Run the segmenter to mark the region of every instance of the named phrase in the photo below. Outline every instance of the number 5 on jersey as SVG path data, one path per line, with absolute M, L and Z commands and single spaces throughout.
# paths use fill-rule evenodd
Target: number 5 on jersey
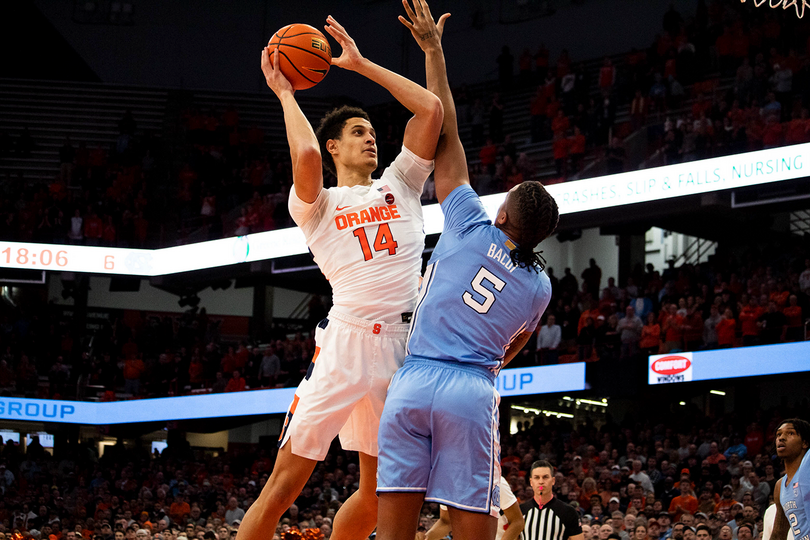
M 381 223 L 378 227 L 373 246 L 375 251 L 388 251 L 388 255 L 395 255 L 397 250 L 398 244 L 394 239 L 388 223 Z M 371 260 L 373 257 L 364 226 L 353 231 L 353 235 L 359 240 L 363 253 L 365 262 Z
M 492 284 L 497 292 L 501 292 L 507 283 L 482 266 L 471 282 L 471 285 L 474 291 L 485 299 L 483 303 L 478 302 L 469 291 L 465 291 L 462 297 L 465 304 L 480 314 L 485 314 L 490 310 L 496 299 L 494 292 L 484 286 L 483 281 L 485 280 Z

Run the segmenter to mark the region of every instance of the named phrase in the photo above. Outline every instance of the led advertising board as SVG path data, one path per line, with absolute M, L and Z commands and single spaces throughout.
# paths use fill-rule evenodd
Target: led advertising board
M 673 165 L 551 185 L 547 189 L 557 200 L 561 215 L 705 193 L 802 178 L 807 175 L 805 164 L 810 162 L 810 143 L 806 143 Z M 0 267 L 140 276 L 157 276 L 308 253 L 303 233 L 296 227 L 284 229 L 154 250 L 36 243 L 0 242 Z M 437 234 L 443 230 L 443 215 L 438 204 L 423 207 L 426 234 Z M 494 217 L 506 194 L 501 193 L 482 197 L 482 201 L 490 215 Z
M 112 402 L 92 402 L 0 397 L 0 419 L 97 425 L 123 424 L 128 423 L 181 420 L 285 413 L 293 398 L 295 388 L 285 388 L 237 392 Z M 502 370 L 496 381 L 496 388 L 503 397 L 547 393 L 585 390 L 585 363 L 555 365 Z
M 652 385 L 770 375 L 804 372 L 810 371 L 810 341 L 769 345 L 654 355 L 648 358 L 648 384 Z

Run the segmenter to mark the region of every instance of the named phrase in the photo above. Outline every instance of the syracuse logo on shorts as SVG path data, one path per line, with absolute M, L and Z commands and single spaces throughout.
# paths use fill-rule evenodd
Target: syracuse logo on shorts
M 654 355 L 649 357 L 648 381 L 649 385 L 670 383 L 687 382 L 692 381 L 692 374 L 693 360 L 691 352 Z

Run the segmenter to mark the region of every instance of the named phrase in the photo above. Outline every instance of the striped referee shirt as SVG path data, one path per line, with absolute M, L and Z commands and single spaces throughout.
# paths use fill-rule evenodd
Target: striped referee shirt
M 575 509 L 567 503 L 560 501 L 556 496 L 549 501 L 541 509 L 534 498 L 524 503 L 520 506 L 525 522 L 522 540 L 566 540 L 570 537 L 578 535 L 582 533 L 579 517 Z

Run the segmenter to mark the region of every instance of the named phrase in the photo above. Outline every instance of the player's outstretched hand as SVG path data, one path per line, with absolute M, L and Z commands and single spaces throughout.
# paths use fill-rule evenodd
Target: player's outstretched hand
M 279 68 L 279 62 L 280 54 L 275 54 L 272 61 L 270 57 L 273 50 L 269 45 L 262 50 L 261 67 L 264 74 L 267 85 L 271 88 L 276 95 L 280 97 L 282 93 L 287 92 L 294 93 L 294 89 L 289 81 L 283 74 Z
M 409 20 L 402 16 L 398 17 L 399 21 L 409 29 L 417 43 L 423 51 L 441 48 L 441 38 L 446 20 L 450 17 L 450 13 L 444 13 L 436 24 L 430 12 L 428 4 L 425 0 L 412 0 L 413 4 L 413 10 L 408 0 L 402 0 L 402 2 Z
M 342 26 L 330 14 L 327 18 L 327 25 L 325 25 L 325 29 L 338 43 L 341 47 L 342 51 L 340 56 L 332 59 L 332 64 L 346 70 L 356 71 L 359 67 L 364 59 L 360 52 L 355 42 Z

